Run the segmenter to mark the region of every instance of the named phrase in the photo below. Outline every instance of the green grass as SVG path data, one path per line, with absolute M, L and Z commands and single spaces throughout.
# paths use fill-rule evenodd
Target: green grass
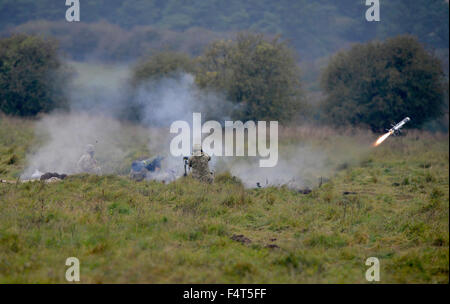
M 213 185 L 203 185 L 187 177 L 170 184 L 155 182 L 133 182 L 126 177 L 113 175 L 101 176 L 75 175 L 59 183 L 47 184 L 39 182 L 18 184 L 0 184 L 0 283 L 65 283 L 66 258 L 74 256 L 81 261 L 81 283 L 365 283 L 365 259 L 378 256 L 381 266 L 381 283 L 449 283 L 449 144 L 448 135 L 435 135 L 411 131 L 406 137 L 392 138 L 378 148 L 370 149 L 357 162 L 341 166 L 323 186 L 306 195 L 284 188 L 246 189 L 228 174 L 222 174 Z M 24 167 L 26 153 L 34 147 L 33 122 L 2 118 L 0 125 L 0 175 L 2 179 L 15 179 Z M 291 135 L 293 141 L 306 139 L 325 149 L 333 149 L 343 140 L 355 142 L 351 134 L 338 137 L 328 134 Z M 233 234 L 242 234 L 252 242 L 244 245 L 231 239 Z M 265 248 L 269 244 L 276 244 L 279 248 Z M 344 190 L 358 194 L 344 195 Z

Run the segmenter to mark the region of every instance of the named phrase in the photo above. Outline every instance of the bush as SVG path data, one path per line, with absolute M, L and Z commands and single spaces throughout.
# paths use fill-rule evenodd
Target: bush
M 56 108 L 66 107 L 66 100 L 63 94 L 63 84 L 68 78 L 68 72 L 63 66 L 59 59 L 57 52 L 59 47 L 56 42 L 39 38 L 34 36 L 22 35 L 16 35 L 9 38 L 0 39 L 0 110 L 7 114 L 23 116 L 33 116 L 41 112 L 48 112 Z
M 239 186 L 243 186 L 243 184 L 241 180 L 238 177 L 231 175 L 231 173 L 227 171 L 226 172 L 219 174 L 215 177 L 215 181 L 216 183 L 227 184 L 235 185 Z
M 137 85 L 147 80 L 157 80 L 166 77 L 177 77 L 181 73 L 194 73 L 194 64 L 192 59 L 187 54 L 172 52 L 168 52 L 163 52 L 157 53 L 140 62 L 135 68 L 133 72 L 133 77 L 132 81 L 133 85 Z
M 419 126 L 427 121 L 438 117 L 442 114 L 444 102 L 444 95 L 443 74 L 441 62 L 433 55 L 427 52 L 421 44 L 414 38 L 410 36 L 400 36 L 383 42 L 372 42 L 365 44 L 357 44 L 347 51 L 342 51 L 332 58 L 322 76 L 322 86 L 327 96 L 323 104 L 324 111 L 328 112 L 332 121 L 339 124 L 349 123 L 355 125 L 363 124 L 370 125 L 374 131 L 381 131 L 392 123 L 397 122 L 407 116 L 412 118 L 412 125 Z
M 214 89 L 225 93 L 228 99 L 239 106 L 233 115 L 233 119 L 248 120 L 270 120 L 289 121 L 301 110 L 302 98 L 300 87 L 300 73 L 293 52 L 285 42 L 281 42 L 276 38 L 267 42 L 262 35 L 246 34 L 240 34 L 235 42 L 231 41 L 218 41 L 209 46 L 203 56 L 199 60 L 199 69 L 196 80 L 200 87 Z

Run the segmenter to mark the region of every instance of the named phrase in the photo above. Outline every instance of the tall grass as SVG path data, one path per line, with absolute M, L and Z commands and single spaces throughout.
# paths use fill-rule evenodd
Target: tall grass
M 391 138 L 378 147 L 369 149 L 360 160 L 338 170 L 320 187 L 305 195 L 284 187 L 245 189 L 239 180 L 226 173 L 220 174 L 213 185 L 205 185 L 186 177 L 168 185 L 156 181 L 136 183 L 125 176 L 112 175 L 100 176 L 74 175 L 58 183 L 48 184 L 38 182 L 18 184 L 0 184 L 0 283 L 65 283 L 66 258 L 76 256 L 81 262 L 81 283 L 365 283 L 365 259 L 378 256 L 381 264 L 381 283 L 448 283 L 449 263 L 449 173 L 448 134 L 433 134 L 410 130 L 405 137 Z M 0 125 L 0 177 L 13 178 L 24 168 L 26 152 L 33 148 L 33 122 L 2 118 Z M 340 145 L 353 148 L 376 139 L 376 135 L 362 133 L 347 133 L 325 128 L 294 128 L 281 131 L 283 141 L 308 141 L 326 149 L 343 149 Z M 252 242 L 240 242 L 232 235 L 243 235 Z M 11 163 L 11 155 L 17 156 Z

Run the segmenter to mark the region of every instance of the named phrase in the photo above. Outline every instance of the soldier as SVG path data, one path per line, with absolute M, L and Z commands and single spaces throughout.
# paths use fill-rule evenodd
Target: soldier
M 130 174 L 130 178 L 136 181 L 140 181 L 144 180 L 147 176 L 148 171 L 146 167 L 145 166 L 143 161 L 133 161 L 131 168 Z
M 159 176 L 161 172 L 161 166 L 162 166 L 161 162 L 165 158 L 159 155 L 152 159 L 137 160 L 132 163 L 130 174 L 130 178 L 137 181 L 141 181 L 148 178 L 151 179 L 158 179 L 151 177 Z
M 201 150 L 201 145 L 195 144 L 193 148 L 192 156 L 188 159 L 188 165 L 192 170 L 192 177 L 202 182 L 211 183 L 213 182 L 213 177 L 212 172 L 210 172 L 208 163 L 212 158 Z
M 78 169 L 80 173 L 100 174 L 100 167 L 97 166 L 97 162 L 94 157 L 95 152 L 94 147 L 93 145 L 89 144 L 86 148 L 86 153 L 82 155 L 79 161 L 78 162 Z

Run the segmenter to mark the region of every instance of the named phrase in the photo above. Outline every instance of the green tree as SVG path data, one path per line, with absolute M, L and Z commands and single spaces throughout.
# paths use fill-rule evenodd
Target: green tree
M 292 41 L 292 45 L 296 47 L 304 59 L 316 59 L 330 54 L 348 43 L 357 42 L 366 42 L 373 39 L 382 39 L 406 33 L 418 36 L 420 41 L 435 49 L 442 49 L 445 55 L 449 44 L 449 5 L 447 0 L 407 0 L 381 1 L 382 22 L 367 22 L 364 15 L 367 8 L 365 0 L 280 0 L 276 1 L 268 0 L 208 0 L 126 0 L 81 0 L 82 20 L 80 24 L 67 24 L 64 19 L 65 12 L 67 8 L 62 0 L 1 0 L 0 5 L 0 31 L 9 30 L 21 23 L 34 32 L 43 19 L 51 22 L 56 28 L 50 32 L 61 40 L 73 40 L 74 47 L 66 49 L 75 57 L 84 56 L 79 52 L 80 48 L 86 53 L 98 46 L 95 54 L 110 53 L 117 48 L 121 57 L 126 60 L 135 55 L 139 56 L 146 46 L 154 41 L 149 37 L 128 35 L 140 28 L 150 26 L 158 30 L 174 30 L 161 43 L 180 51 L 180 45 L 200 38 L 202 36 L 190 34 L 189 30 L 200 28 L 211 30 L 218 34 L 248 30 L 271 34 L 281 34 Z M 118 35 L 112 37 L 100 29 L 96 29 L 88 26 L 99 22 L 110 23 L 132 31 L 121 34 L 122 30 L 111 32 Z M 80 33 L 69 35 L 67 31 L 75 31 Z M 90 32 L 93 28 L 97 33 Z
M 168 78 L 176 83 L 183 80 L 184 73 L 195 74 L 195 60 L 186 54 L 172 51 L 162 51 L 150 55 L 138 61 L 133 69 L 129 89 L 129 101 L 121 116 L 124 119 L 134 121 L 142 121 L 144 118 L 144 108 L 149 105 L 143 103 L 156 102 L 154 106 L 158 106 L 158 100 L 144 98 L 145 102 L 141 98 L 141 87 L 147 92 L 159 92 L 162 80 Z
M 32 116 L 42 112 L 48 112 L 56 108 L 67 106 L 63 91 L 64 82 L 68 79 L 68 70 L 63 67 L 58 55 L 58 45 L 53 41 L 44 40 L 35 36 L 17 35 L 0 40 L 0 110 L 7 114 L 23 116 Z
M 135 67 L 133 72 L 132 83 L 135 86 L 140 84 L 145 81 L 152 80 L 158 80 L 165 77 L 177 77 L 181 73 L 194 73 L 194 69 L 195 67 L 194 62 L 187 54 L 168 51 L 166 52 L 159 52 L 139 62 Z
M 380 131 L 389 126 L 389 124 L 408 116 L 414 120 L 412 125 L 420 126 L 425 122 L 440 116 L 443 110 L 444 98 L 444 75 L 440 60 L 425 50 L 423 46 L 412 36 L 399 36 L 382 42 L 372 42 L 365 44 L 357 44 L 347 51 L 342 51 L 332 57 L 322 76 L 322 86 L 326 96 L 322 105 L 324 110 L 335 123 L 364 124 L 370 125 L 373 130 Z
M 270 41 L 265 40 L 261 34 L 240 34 L 235 42 L 231 41 L 218 41 L 209 46 L 204 55 L 199 58 L 199 68 L 196 79 L 199 86 L 203 88 L 212 89 L 225 93 L 227 98 L 237 105 L 237 110 L 233 114 L 233 118 L 243 120 L 278 120 L 282 122 L 286 122 L 293 118 L 301 110 L 302 102 L 302 95 L 300 83 L 300 72 L 293 52 L 285 42 L 281 42 L 276 38 Z

